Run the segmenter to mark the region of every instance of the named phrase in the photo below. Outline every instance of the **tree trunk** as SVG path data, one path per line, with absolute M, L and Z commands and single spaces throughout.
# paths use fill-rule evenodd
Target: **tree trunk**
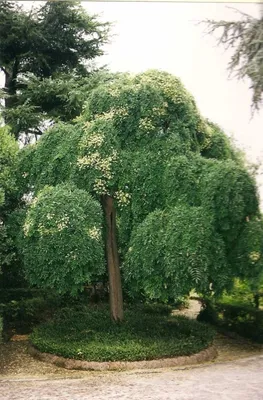
M 10 97 L 6 98 L 5 101 L 5 108 L 10 108 L 15 104 L 16 100 L 17 81 L 16 83 L 18 73 L 19 63 L 18 59 L 15 59 L 12 67 L 10 71 L 6 68 L 4 69 L 5 77 L 5 91 Z
M 109 279 L 109 283 L 110 305 L 111 316 L 114 321 L 123 321 L 123 301 L 121 279 L 119 264 L 119 257 L 117 248 L 116 227 L 116 211 L 114 207 L 114 201 L 111 196 L 105 195 L 103 198 L 103 206 L 105 215 L 106 223 L 106 252 L 108 271 Z
M 258 293 L 254 294 L 254 304 L 256 309 L 259 309 L 259 299 L 260 297 Z

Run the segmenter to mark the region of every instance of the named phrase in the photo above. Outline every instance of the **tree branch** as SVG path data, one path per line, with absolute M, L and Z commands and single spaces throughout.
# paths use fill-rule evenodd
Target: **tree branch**
M 6 69 L 2 66 L 0 68 L 6 75 L 8 73 Z

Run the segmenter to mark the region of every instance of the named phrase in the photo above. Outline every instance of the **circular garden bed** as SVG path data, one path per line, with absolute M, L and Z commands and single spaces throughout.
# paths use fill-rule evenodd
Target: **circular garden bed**
M 160 309 L 140 307 L 125 310 L 125 320 L 119 324 L 113 323 L 110 318 L 108 310 L 103 306 L 83 307 L 60 310 L 52 321 L 47 322 L 36 328 L 30 338 L 33 347 L 41 352 L 62 356 L 67 359 L 82 360 L 93 362 L 109 362 L 153 360 L 175 357 L 192 355 L 206 349 L 212 344 L 215 333 L 213 329 L 208 326 L 181 316 L 171 316 L 160 313 Z

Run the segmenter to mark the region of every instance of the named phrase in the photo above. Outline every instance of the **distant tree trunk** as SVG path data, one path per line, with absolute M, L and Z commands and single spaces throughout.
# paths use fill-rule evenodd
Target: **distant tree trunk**
M 110 305 L 111 316 L 114 321 L 123 321 L 123 299 L 122 292 L 121 277 L 119 265 L 119 257 L 117 248 L 116 225 L 116 211 L 114 207 L 114 201 L 111 196 L 105 195 L 103 198 L 103 206 L 105 215 L 106 223 L 106 252 L 108 271 L 109 279 L 109 283 Z
M 254 294 L 254 304 L 256 309 L 259 309 L 259 299 L 260 297 L 258 293 L 256 294 Z
M 15 58 L 11 71 L 6 68 L 4 69 L 5 77 L 5 91 L 10 97 L 6 98 L 5 101 L 5 107 L 7 108 L 11 108 L 14 104 L 16 100 L 15 97 L 17 89 L 17 78 L 19 65 L 19 61 Z

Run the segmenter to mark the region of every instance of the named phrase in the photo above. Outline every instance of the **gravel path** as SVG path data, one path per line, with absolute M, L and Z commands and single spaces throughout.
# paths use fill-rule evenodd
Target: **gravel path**
M 0 400 L 114 400 L 243 400 L 263 400 L 263 347 L 240 338 L 231 338 L 218 334 L 215 343 L 219 355 L 216 362 L 191 368 L 185 367 L 177 369 L 168 369 L 114 372 L 95 372 L 67 370 L 34 359 L 27 353 L 27 341 L 10 342 L 0 345 Z M 195 318 L 198 308 L 194 302 L 189 309 L 183 312 L 189 317 Z
M 191 369 L 162 371 L 106 373 L 89 374 L 83 379 L 58 379 L 54 380 L 46 379 L 4 379 L 0 380 L 0 400 L 89 400 L 93 399 L 100 400 L 116 400 L 120 399 L 147 400 L 263 400 L 263 355 L 257 356 L 227 363 L 209 365 Z

